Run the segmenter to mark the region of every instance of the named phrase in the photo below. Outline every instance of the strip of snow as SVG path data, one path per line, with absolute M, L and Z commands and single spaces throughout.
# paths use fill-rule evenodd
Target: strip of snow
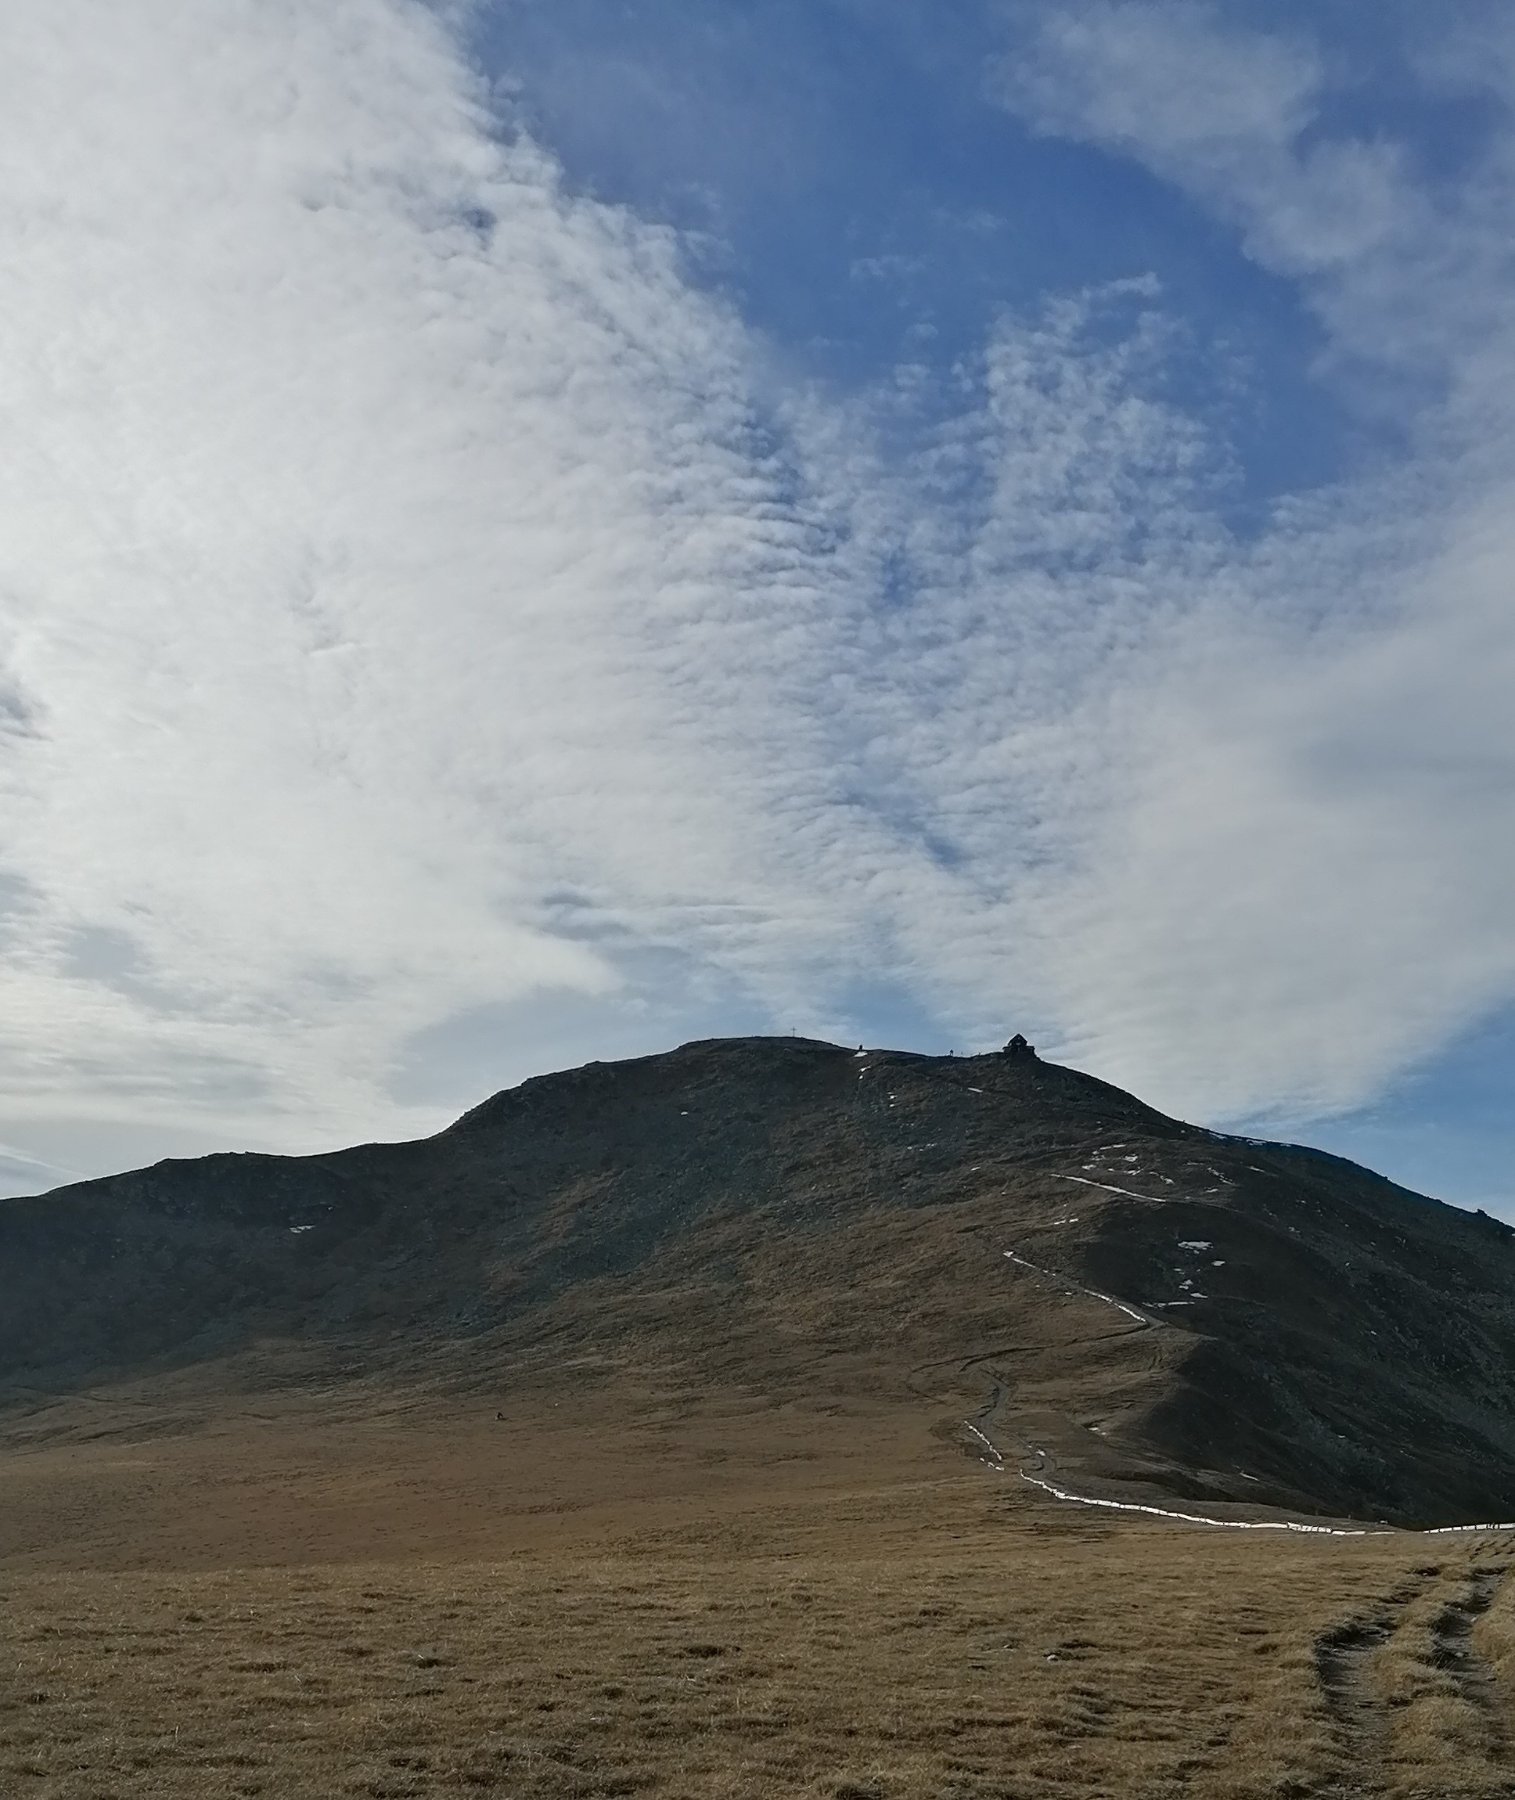
M 1101 1499 L 1074 1493 L 1036 1476 L 1020 1471 L 1021 1479 L 1043 1490 L 1059 1501 L 1118 1511 L 1135 1513 L 1211 1527 L 1259 1531 L 1277 1531 L 1338 1537 L 1360 1537 L 1374 1535 L 1392 1535 L 1392 1530 L 1365 1527 L 1343 1528 L 1289 1521 L 1250 1522 L 1195 1515 L 1145 1504 Z M 1486 1527 L 1459 1527 L 1451 1529 L 1490 1529 Z
M 1178 1248 L 1194 1252 L 1203 1252 L 1213 1249 L 1213 1242 L 1206 1240 L 1180 1240 Z
M 294 1225 L 289 1228 L 291 1234 L 300 1234 L 314 1229 L 313 1225 L 310 1224 Z
M 1076 1493 L 1020 1469 L 1019 1478 L 1065 1503 L 1139 1514 L 1215 1528 L 1256 1531 L 1268 1531 L 1347 1538 L 1398 1535 L 1394 1527 L 1336 1527 L 1291 1520 L 1271 1521 L 1244 1521 L 1192 1514 L 1142 1503 L 1116 1501 Z M 1515 1522 L 1490 1521 L 1427 1529 L 1407 1534 L 1432 1536 L 1515 1530 Z M 974 1424 L 965 1421 L 965 1427 L 995 1459 L 998 1472 L 1004 1469 L 1004 1457 L 989 1437 Z M 1245 1473 L 1242 1478 L 1254 1482 L 1259 1478 Z M 1031 1453 L 1039 1457 L 1044 1453 L 1035 1450 Z
M 1010 1250 L 1005 1250 L 1003 1256 L 1014 1263 L 1059 1284 L 1063 1289 L 1090 1297 L 1119 1310 L 1140 1324 L 1151 1326 L 1154 1322 L 1147 1315 L 1112 1296 L 1097 1290 L 1088 1289 L 1064 1277 L 1033 1263 Z
M 1093 1290 L 1082 1290 L 1082 1291 L 1116 1309 L 1137 1322 L 1146 1325 L 1152 1324 L 1144 1313 L 1112 1296 Z
M 1159 1197 L 1144 1196 L 1122 1188 L 1076 1175 L 1060 1174 L 1058 1178 L 1101 1189 L 1119 1195 L 1154 1204 L 1165 1204 Z
M 1011 1251 L 1007 1250 L 1003 1252 L 1005 1258 L 1020 1266 L 1040 1275 L 1046 1276 L 1050 1279 L 1056 1279 L 1050 1272 Z

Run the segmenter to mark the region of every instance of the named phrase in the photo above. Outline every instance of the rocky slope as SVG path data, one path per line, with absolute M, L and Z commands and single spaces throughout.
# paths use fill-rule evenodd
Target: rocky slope
M 214 1155 L 0 1203 L 0 1411 L 51 1393 L 199 1368 L 256 1379 L 438 1385 L 480 1398 L 537 1381 L 631 1371 L 669 1397 L 730 1387 L 773 1397 L 897 1391 L 948 1441 L 981 1412 L 1009 1455 L 1045 1454 L 1061 1472 L 1110 1492 L 1150 1490 L 1425 1524 L 1515 1514 L 1515 1246 L 1508 1228 L 1407 1192 L 1351 1164 L 1300 1148 L 1223 1138 L 1168 1119 L 1107 1084 L 1032 1057 L 937 1059 L 785 1038 L 694 1043 L 670 1054 L 542 1077 L 494 1097 L 433 1139 L 304 1158 Z

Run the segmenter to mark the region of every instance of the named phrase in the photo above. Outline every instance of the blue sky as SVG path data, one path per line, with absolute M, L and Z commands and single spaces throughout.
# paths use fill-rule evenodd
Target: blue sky
M 512 0 L 432 8 L 407 0 L 234 0 L 214 26 L 166 0 L 24 0 L 0 21 L 0 296 L 14 347 L 0 437 L 0 1184 L 232 1145 L 298 1150 L 427 1130 L 527 1073 L 726 1031 L 777 1029 L 963 1051 L 1026 1028 L 1046 1049 L 1209 1125 L 1304 1137 L 1441 1195 L 1515 1214 L 1508 1098 L 1515 1071 L 1515 732 L 1506 716 L 1515 663 L 1515 330 L 1507 319 L 1515 177 L 1515 21 L 1493 0 L 1454 9 L 1111 0 L 981 3 Z
M 674 223 L 697 241 L 695 276 L 728 295 L 798 376 L 851 389 L 889 380 L 899 365 L 923 363 L 948 385 L 957 362 L 977 356 L 996 317 L 1006 309 L 1034 311 L 1043 296 L 1156 272 L 1189 340 L 1170 374 L 1188 405 L 1211 412 L 1238 453 L 1236 507 L 1336 475 L 1347 457 L 1365 452 L 1364 425 L 1309 376 L 1322 336 L 1295 288 L 1258 267 L 1194 205 L 1132 161 L 1033 132 L 994 98 L 993 73 L 1009 42 L 995 6 L 956 6 L 946 33 L 926 9 L 796 4 L 759 6 L 528 4 L 483 11 L 474 50 L 527 126 L 554 149 L 571 181 L 601 198 Z

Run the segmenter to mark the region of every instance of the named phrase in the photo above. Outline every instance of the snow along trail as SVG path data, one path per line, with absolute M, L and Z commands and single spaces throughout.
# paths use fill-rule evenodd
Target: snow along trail
M 1115 1308 L 1141 1325 L 1151 1327 L 1162 1323 L 1152 1319 L 1146 1314 L 1110 1295 L 1084 1287 L 1031 1262 L 1012 1251 L 1006 1250 L 1001 1254 L 1016 1265 L 1056 1283 L 1065 1291 L 1083 1295 Z
M 1443 1527 L 1418 1529 L 1381 1526 L 1331 1526 L 1294 1520 L 1246 1521 L 1189 1513 L 1142 1503 L 1121 1501 L 1080 1494 L 1024 1470 L 1018 1470 L 1019 1478 L 1043 1491 L 1060 1502 L 1172 1520 L 1212 1528 L 1251 1531 L 1265 1531 L 1346 1538 L 1408 1534 L 1432 1536 L 1515 1530 L 1515 1522 L 1490 1521 Z M 1005 1473 L 1004 1456 L 985 1432 L 969 1421 L 964 1421 L 965 1429 L 982 1445 L 995 1473 Z M 1045 1452 L 1034 1449 L 1033 1454 L 1045 1462 Z
M 1244 1530 L 1277 1531 L 1338 1537 L 1361 1537 L 1379 1535 L 1395 1535 L 1390 1527 L 1335 1527 L 1292 1521 L 1249 1522 L 1191 1514 L 1140 1503 L 1115 1501 L 1078 1494 L 1022 1470 L 1019 1474 L 1021 1479 L 1041 1489 L 1059 1501 L 1106 1509 L 1143 1514 L 1211 1527 Z M 1457 1527 L 1452 1529 L 1486 1529 L 1482 1527 Z
M 1143 1503 L 1116 1500 L 1080 1494 L 1022 1469 L 1017 1471 L 1019 1478 L 1063 1503 L 1144 1515 L 1212 1528 L 1251 1531 L 1267 1531 L 1344 1538 L 1407 1535 L 1439 1536 L 1515 1530 L 1515 1521 L 1490 1521 L 1435 1528 L 1397 1528 L 1386 1526 L 1331 1526 L 1294 1520 L 1246 1521 L 1194 1514 Z M 963 1425 L 988 1454 L 980 1460 L 987 1461 L 997 1474 L 1007 1471 L 1003 1454 L 983 1430 L 967 1420 Z M 1046 1453 L 1038 1449 L 1031 1452 L 1045 1464 Z
M 1017 1471 L 1019 1478 L 1064 1503 L 1138 1514 L 1219 1529 L 1266 1531 L 1345 1538 L 1396 1535 L 1399 1528 L 1380 1526 L 1330 1526 L 1291 1520 L 1245 1521 L 1189 1513 L 1136 1502 L 1125 1502 L 1076 1493 L 1022 1469 Z M 1110 1295 L 1083 1287 L 1007 1249 L 1001 1254 L 1012 1263 L 1059 1285 L 1065 1291 L 1076 1292 L 1116 1308 L 1147 1330 L 1163 1324 Z M 1515 1530 L 1515 1522 L 1493 1521 L 1424 1529 L 1412 1534 L 1432 1536 Z M 1005 1457 L 986 1432 L 969 1420 L 963 1426 L 987 1453 L 982 1459 L 998 1473 L 1006 1472 Z M 1039 1449 L 1032 1452 L 1045 1463 L 1047 1454 Z
M 1336 1527 L 1293 1521 L 1240 1521 L 1186 1513 L 1133 1502 L 1123 1502 L 1082 1495 L 1058 1487 L 1039 1477 L 1019 1471 L 1021 1479 L 1041 1489 L 1060 1501 L 1126 1512 L 1134 1512 L 1217 1528 L 1349 1537 L 1396 1535 L 1402 1530 L 1412 1535 L 1443 1535 L 1514 1530 L 1512 1522 L 1482 1522 L 1435 1528 L 1353 1527 Z
M 1060 1173 L 1057 1178 L 1066 1180 L 1151 1204 L 1167 1204 L 1162 1197 L 1140 1195 L 1127 1189 L 1080 1176 Z
M 1064 1503 L 1150 1516 L 1219 1529 L 1265 1531 L 1347 1538 L 1396 1535 L 1398 1528 L 1383 1526 L 1329 1526 L 1296 1521 L 1242 1521 L 1188 1513 L 1141 1503 L 1112 1500 L 1077 1493 L 1023 1470 L 1018 1470 L 1019 1478 Z M 1075 1292 L 1113 1307 L 1148 1329 L 1159 1328 L 1164 1323 L 1107 1294 L 1081 1286 L 1007 1249 L 1001 1254 L 1012 1263 L 1057 1284 L 1064 1292 Z M 1515 1522 L 1488 1522 L 1423 1529 L 1412 1534 L 1432 1536 L 1515 1530 Z M 1006 1472 L 1004 1455 L 984 1431 L 968 1420 L 963 1425 L 988 1454 L 982 1459 L 998 1473 Z M 1147 1198 L 1077 1176 L 1064 1175 L 1060 1178 L 1139 1199 Z M 1032 1453 L 1045 1462 L 1045 1452 L 1037 1450 Z

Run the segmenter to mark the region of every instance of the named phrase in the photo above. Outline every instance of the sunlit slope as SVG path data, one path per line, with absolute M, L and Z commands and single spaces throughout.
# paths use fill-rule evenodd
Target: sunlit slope
M 1302 1150 L 1221 1138 L 1168 1119 L 1107 1084 L 1034 1058 L 937 1059 L 783 1039 L 734 1039 L 543 1077 L 496 1096 L 433 1139 L 301 1159 L 230 1155 L 176 1163 L 0 1205 L 0 1390 L 19 1408 L 42 1393 L 200 1368 L 205 1382 L 424 1385 L 487 1400 L 628 1370 L 666 1395 L 736 1388 L 781 1402 L 852 1392 L 900 1398 L 952 1455 L 963 1421 L 992 1409 L 997 1443 L 1091 1482 L 1426 1523 L 1515 1513 L 1515 1251 L 1503 1227 L 1398 1189 L 1355 1166 Z

